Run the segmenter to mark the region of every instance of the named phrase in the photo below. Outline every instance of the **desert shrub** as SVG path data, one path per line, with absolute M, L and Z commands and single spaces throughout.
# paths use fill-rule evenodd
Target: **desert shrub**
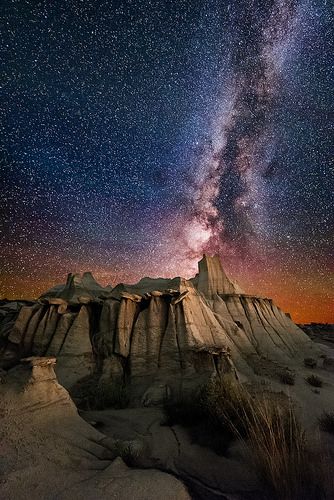
M 315 368 L 317 365 L 317 360 L 311 357 L 307 357 L 309 358 L 304 358 L 304 363 L 305 367 L 311 368 Z
M 126 441 L 116 440 L 114 444 L 114 448 L 113 450 L 117 456 L 121 457 L 124 462 L 130 467 L 134 467 L 139 466 L 140 459 L 144 451 L 144 448 L 142 443 L 138 441 L 134 440 L 130 441 Z
M 231 431 L 231 429 L 222 418 L 221 405 L 223 399 L 224 386 L 215 382 L 211 382 L 203 386 L 200 390 L 188 395 L 180 395 L 176 398 L 166 400 L 164 404 L 164 411 L 166 418 L 165 424 L 171 426 L 177 424 L 186 427 L 193 441 L 202 446 L 208 447 L 214 450 L 217 454 L 221 455 L 225 454 L 234 435 Z
M 280 373 L 279 374 L 278 376 L 281 383 L 287 385 L 294 385 L 295 383 L 295 374 L 294 374 L 289 371 L 284 371 Z
M 82 410 L 88 410 L 95 409 L 93 405 L 93 397 L 95 393 L 97 386 L 99 382 L 99 377 L 96 373 L 92 375 L 89 375 L 81 379 L 72 386 L 69 392 L 75 403 L 78 408 Z
M 314 375 L 311 375 L 306 378 L 307 383 L 314 387 L 322 387 L 323 383 L 321 379 L 321 378 L 318 377 Z
M 324 490 L 326 483 L 325 476 L 319 458 L 314 459 L 308 448 L 305 433 L 297 419 L 291 404 L 287 399 L 285 405 L 266 391 L 252 392 L 242 385 L 235 382 L 216 379 L 203 387 L 199 399 L 191 398 L 189 409 L 177 409 L 173 415 L 177 417 L 178 423 L 197 423 L 204 419 L 204 427 L 214 429 L 213 436 L 225 435 L 225 449 L 232 439 L 238 438 L 244 441 L 249 450 L 250 456 L 262 485 L 265 497 L 277 500 L 318 499 L 332 498 L 333 490 L 327 497 Z M 334 413 L 326 419 L 327 424 L 326 429 L 331 428 L 334 433 Z
M 334 434 L 334 412 L 324 412 L 318 420 L 320 429 L 324 431 L 329 433 Z

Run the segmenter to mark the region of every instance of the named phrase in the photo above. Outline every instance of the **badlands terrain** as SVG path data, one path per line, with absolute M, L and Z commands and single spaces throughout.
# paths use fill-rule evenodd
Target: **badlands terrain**
M 323 334 L 311 325 L 298 326 L 269 298 L 249 295 L 226 276 L 219 257 L 204 256 L 200 262 L 198 275 L 191 279 L 142 278 L 136 285 L 99 286 L 91 274 L 69 275 L 66 282 L 47 291 L 36 301 L 0 301 L 0 499 L 6 499 L 190 499 L 333 498 L 330 479 L 333 469 L 334 441 L 334 344 L 331 339 L 331 326 Z M 285 474 L 298 475 L 301 470 L 291 471 L 298 461 L 307 477 L 292 488 L 279 473 L 275 461 L 275 473 L 259 465 L 259 439 L 254 442 L 254 422 L 263 430 L 269 419 L 261 420 L 261 407 L 269 415 L 275 442 L 286 438 L 286 421 L 291 428 L 284 463 L 291 463 Z M 293 455 L 297 441 L 300 445 L 297 458 Z M 306 468 L 314 462 L 315 476 Z M 268 446 L 267 458 L 274 451 Z M 301 458 L 307 455 L 305 468 Z M 280 479 L 275 486 L 274 476 Z

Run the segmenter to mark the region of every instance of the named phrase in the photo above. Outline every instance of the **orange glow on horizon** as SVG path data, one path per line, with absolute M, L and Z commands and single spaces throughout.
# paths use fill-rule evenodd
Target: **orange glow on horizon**
M 333 301 L 329 293 L 326 293 L 324 283 L 315 283 L 313 287 L 297 288 L 298 278 L 291 276 L 283 281 L 273 274 L 261 278 L 261 282 L 257 284 L 255 278 L 251 284 L 248 277 L 236 276 L 238 282 L 247 293 L 270 298 L 284 311 L 290 313 L 294 323 L 334 323 L 334 316 Z M 21 276 L 16 278 L 14 283 L 12 277 L 0 275 L 0 298 L 9 300 L 18 299 L 34 300 L 51 287 L 66 281 L 66 273 L 58 275 L 32 278 Z M 105 269 L 97 268 L 92 272 L 96 280 L 103 286 L 110 285 L 114 286 L 121 282 L 135 283 L 145 275 L 138 273 L 112 273 Z M 162 273 L 160 277 L 173 277 L 166 273 Z M 158 277 L 152 273 L 151 277 Z M 74 272 L 84 272 L 77 270 Z

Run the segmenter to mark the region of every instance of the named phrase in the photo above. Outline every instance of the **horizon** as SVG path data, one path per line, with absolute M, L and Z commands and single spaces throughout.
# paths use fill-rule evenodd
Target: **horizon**
M 196 273 L 186 276 L 179 275 L 167 276 L 163 276 L 141 275 L 136 281 L 136 279 L 125 281 L 114 279 L 115 274 L 111 273 L 109 277 L 105 276 L 99 279 L 97 275 L 91 270 L 83 270 L 75 272 L 68 272 L 62 277 L 65 279 L 59 279 L 55 281 L 48 281 L 44 289 L 42 283 L 39 284 L 40 288 L 38 293 L 34 295 L 18 296 L 8 296 L 0 297 L 0 301 L 5 299 L 12 300 L 18 299 L 25 300 L 36 300 L 45 292 L 55 286 L 66 283 L 66 278 L 71 275 L 76 274 L 81 276 L 85 273 L 91 273 L 96 282 L 103 287 L 111 286 L 113 288 L 120 284 L 132 285 L 137 283 L 141 280 L 146 278 L 155 279 L 167 279 L 184 278 L 188 280 L 195 278 L 199 271 L 198 268 Z M 244 290 L 245 294 L 265 298 L 273 299 L 276 304 L 286 313 L 290 314 L 294 322 L 302 324 L 314 323 L 329 324 L 334 324 L 334 318 L 331 305 L 331 301 L 329 301 L 328 315 L 323 315 L 323 311 L 322 309 L 320 318 L 325 317 L 325 320 L 317 320 L 313 311 L 307 314 L 302 312 L 300 316 L 295 311 L 287 310 L 281 305 L 284 297 L 284 288 L 282 291 L 282 296 L 275 297 L 257 292 L 255 283 L 253 290 Z M 243 289 L 242 283 L 234 278 L 230 273 L 226 273 L 228 279 L 237 284 Z M 227 271 L 222 263 L 223 271 Z M 222 259 L 219 255 L 221 263 Z

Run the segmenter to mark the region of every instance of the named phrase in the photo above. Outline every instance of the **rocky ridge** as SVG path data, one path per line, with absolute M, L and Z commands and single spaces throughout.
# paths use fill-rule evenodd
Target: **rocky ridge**
M 69 275 L 65 284 L 56 286 L 43 294 L 36 302 L 16 307 L 16 315 L 3 315 L 0 327 L 0 363 L 5 369 L 16 364 L 24 356 L 53 356 L 57 358 L 57 374 L 61 383 L 69 389 L 80 380 L 95 373 L 104 381 L 113 384 L 124 383 L 129 388 L 131 405 L 155 404 L 172 392 L 185 391 L 199 385 L 215 374 L 228 373 L 241 379 L 251 378 L 264 372 L 273 376 L 280 367 L 294 365 L 297 359 L 317 354 L 313 342 L 271 299 L 248 295 L 226 276 L 218 256 L 210 257 L 205 255 L 199 263 L 199 272 L 194 279 L 187 280 L 182 278 L 158 279 L 144 278 L 134 285 L 120 284 L 114 287 L 103 288 L 96 282 L 91 274 Z

